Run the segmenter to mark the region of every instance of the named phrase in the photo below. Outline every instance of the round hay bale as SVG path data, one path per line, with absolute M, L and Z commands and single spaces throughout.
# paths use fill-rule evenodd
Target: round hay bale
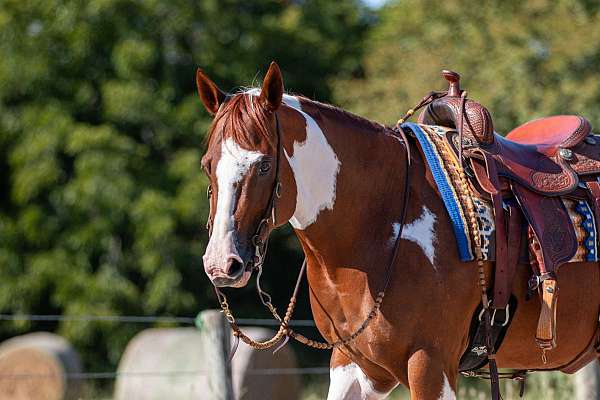
M 69 342 L 57 335 L 45 332 L 37 332 L 12 338 L 0 344 L 0 399 L 24 400 L 35 399 L 53 400 L 72 399 L 78 398 L 80 390 L 79 380 L 69 380 L 66 374 L 75 373 L 81 373 L 81 363 L 78 355 Z
M 114 400 L 155 400 L 167 398 L 176 399 L 202 398 L 207 400 L 205 388 L 208 384 L 206 374 L 211 365 L 206 365 L 202 352 L 201 334 L 196 328 L 167 328 L 163 329 L 148 329 L 135 336 L 128 345 L 119 363 Z M 297 368 L 295 356 L 290 346 L 286 346 L 274 355 L 269 351 L 254 350 L 241 342 L 232 362 L 232 371 L 235 397 L 240 400 L 271 399 L 285 398 L 291 400 L 299 399 L 300 380 L 298 375 L 286 374 L 273 374 L 272 369 L 287 368 Z M 275 332 L 262 328 L 245 328 L 245 332 L 257 340 L 263 340 L 272 336 Z M 270 369 L 266 375 L 264 369 Z
M 297 400 L 300 396 L 300 376 L 296 374 L 282 374 L 276 370 L 280 369 L 297 368 L 297 361 L 291 346 L 287 345 L 274 354 L 269 350 L 257 350 L 250 347 L 241 341 L 232 363 L 232 375 L 235 395 L 238 400 L 281 399 Z M 271 330 L 258 327 L 243 329 L 252 338 L 259 341 L 270 339 L 276 333 Z

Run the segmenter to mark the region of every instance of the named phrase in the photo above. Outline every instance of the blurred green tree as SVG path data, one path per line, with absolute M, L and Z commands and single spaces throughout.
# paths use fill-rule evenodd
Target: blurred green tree
M 335 97 L 341 104 L 362 115 L 392 124 L 429 91 L 445 89 L 446 85 L 440 74 L 441 69 L 452 69 L 462 74 L 463 87 L 469 90 L 469 96 L 481 102 L 491 110 L 497 131 L 506 133 L 520 122 L 550 114 L 577 113 L 586 116 L 597 127 L 600 122 L 600 3 L 586 0 L 491 1 L 476 3 L 458 0 L 438 1 L 403 0 L 390 2 L 379 11 L 380 22 L 371 32 L 365 44 L 363 63 L 364 77 L 338 80 L 335 85 Z
M 205 133 L 211 121 L 197 99 L 194 83 L 195 67 L 200 66 L 226 90 L 236 85 L 251 85 L 272 59 L 279 61 L 285 75 L 287 88 L 326 101 L 331 97 L 330 78 L 357 73 L 363 35 L 370 22 L 367 10 L 356 0 L 329 1 L 223 0 L 144 0 L 34 1 L 8 0 L 0 2 L 0 246 L 0 313 L 102 314 L 194 314 L 200 309 L 213 304 L 211 288 L 202 268 L 201 258 L 207 237 L 203 225 L 207 214 L 206 181 L 199 166 Z M 0 335 L 4 337 L 33 329 L 55 329 L 73 341 L 83 355 L 88 368 L 105 370 L 116 364 L 127 341 L 140 327 L 128 324 L 67 322 L 55 325 L 19 323 L 0 325 Z M 269 263 L 274 265 L 298 258 L 288 232 L 279 233 L 280 245 L 271 251 Z M 271 279 L 294 281 L 294 271 L 279 267 Z M 283 299 L 292 284 L 280 286 Z M 242 309 L 255 312 L 248 304 Z

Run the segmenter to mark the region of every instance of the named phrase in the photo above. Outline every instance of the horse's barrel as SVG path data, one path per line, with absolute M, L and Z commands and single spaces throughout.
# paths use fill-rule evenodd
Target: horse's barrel
M 81 363 L 78 355 L 70 344 L 63 338 L 55 334 L 44 332 L 38 332 L 12 338 L 0 344 L 0 399 L 22 400 L 37 399 L 54 400 L 75 399 L 79 397 L 80 387 L 79 380 L 70 380 L 67 375 L 81 373 Z
M 145 330 L 133 338 L 128 345 L 118 367 L 119 376 L 116 382 L 114 400 L 188 399 L 192 398 L 212 400 L 206 397 L 209 384 L 206 372 L 211 368 L 202 350 L 202 336 L 199 331 L 193 328 L 166 328 Z M 241 342 L 232 361 L 233 386 L 236 399 L 252 400 L 257 399 L 286 399 L 295 400 L 299 398 L 300 383 L 298 375 L 288 374 L 277 374 L 276 369 L 297 368 L 296 359 L 290 346 L 285 347 L 275 354 L 270 351 L 254 350 Z M 247 334 L 257 340 L 264 340 L 273 336 L 274 331 L 256 327 L 243 329 Z

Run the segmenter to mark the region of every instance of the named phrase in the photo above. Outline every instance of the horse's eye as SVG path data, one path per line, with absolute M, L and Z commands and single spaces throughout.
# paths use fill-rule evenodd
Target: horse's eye
M 265 175 L 270 171 L 271 167 L 271 163 L 268 161 L 262 161 L 259 166 L 259 174 L 261 175 Z

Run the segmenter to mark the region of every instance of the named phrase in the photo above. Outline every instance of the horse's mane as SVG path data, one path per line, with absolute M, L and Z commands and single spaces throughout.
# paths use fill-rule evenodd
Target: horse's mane
M 244 91 L 230 96 L 217 113 L 211 126 L 208 138 L 209 143 L 213 140 L 214 136 L 220 134 L 222 140 L 232 138 L 236 143 L 249 148 L 256 146 L 261 138 L 273 144 L 274 140 L 273 136 L 270 131 L 270 113 L 260 102 L 258 96 L 246 95 Z M 219 132 L 217 132 L 216 126 L 220 126 Z
M 208 138 L 209 144 L 217 134 L 222 134 L 221 140 L 231 138 L 240 145 L 250 148 L 255 147 L 262 138 L 274 145 L 276 139 L 270 130 L 270 111 L 260 103 L 259 98 L 260 89 L 246 89 L 230 96 L 218 111 L 212 124 Z M 387 129 L 384 125 L 376 123 L 335 106 L 323 103 L 298 95 L 293 96 L 310 103 L 316 107 L 320 113 L 327 114 L 331 117 L 340 117 L 349 124 L 368 131 L 381 131 Z M 221 127 L 217 133 L 217 126 Z

